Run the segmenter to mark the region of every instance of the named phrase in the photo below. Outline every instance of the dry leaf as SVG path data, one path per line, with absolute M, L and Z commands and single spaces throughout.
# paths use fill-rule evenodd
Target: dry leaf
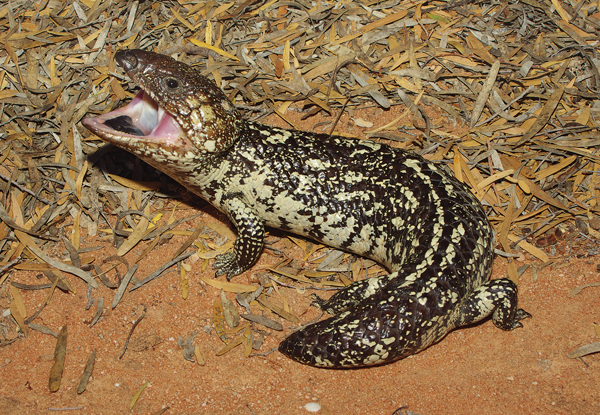
M 54 363 L 50 371 L 49 380 L 49 388 L 50 392 L 56 392 L 60 388 L 65 360 L 66 355 L 67 337 L 67 327 L 65 324 L 61 329 L 59 333 L 55 348 L 54 355 Z

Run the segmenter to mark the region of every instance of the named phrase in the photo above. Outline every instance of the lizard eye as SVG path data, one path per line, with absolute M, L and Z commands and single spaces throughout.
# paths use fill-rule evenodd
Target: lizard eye
M 175 89 L 179 87 L 179 81 L 173 78 L 167 78 L 165 81 L 165 85 L 170 89 Z

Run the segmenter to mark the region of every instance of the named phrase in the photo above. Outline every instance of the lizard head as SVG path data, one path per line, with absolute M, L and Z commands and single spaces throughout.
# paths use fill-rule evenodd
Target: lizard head
M 135 49 L 137 50 L 120 50 L 115 55 L 116 61 L 141 90 L 127 106 L 99 116 L 82 119 L 83 125 L 105 141 L 129 151 L 152 164 L 205 157 L 211 153 L 219 153 L 228 149 L 236 141 L 243 122 L 242 118 L 223 92 L 214 83 L 190 66 L 165 55 Z

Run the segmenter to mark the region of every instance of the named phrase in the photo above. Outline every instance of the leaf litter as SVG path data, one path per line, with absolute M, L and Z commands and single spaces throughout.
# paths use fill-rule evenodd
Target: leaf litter
M 497 248 L 513 281 L 520 278 L 513 257 L 526 254 L 545 265 L 566 263 L 572 256 L 591 257 L 598 255 L 600 179 L 598 118 L 600 114 L 600 61 L 597 56 L 600 15 L 597 2 L 519 1 L 496 3 L 466 1 L 230 2 L 156 2 L 83 0 L 79 2 L 11 2 L 0 7 L 0 126 L 0 238 L 1 295 L 11 299 L 8 323 L 14 333 L 1 339 L 7 345 L 18 333 L 26 334 L 30 323 L 19 292 L 30 289 L 47 289 L 49 302 L 56 287 L 65 291 L 75 276 L 96 290 L 99 281 L 114 291 L 112 308 L 123 295 L 161 276 L 172 266 L 209 268 L 213 257 L 230 249 L 235 235 L 227 225 L 198 221 L 190 228 L 198 213 L 175 220 L 174 212 L 185 213 L 203 205 L 172 181 L 131 156 L 105 145 L 78 123 L 87 114 L 101 114 L 124 104 L 135 92 L 135 87 L 114 64 L 113 55 L 120 48 L 142 48 L 176 56 L 218 83 L 246 117 L 259 120 L 272 114 L 293 129 L 297 112 L 303 120 L 320 114 L 326 120 L 314 126 L 315 131 L 337 132 L 342 114 L 347 114 L 365 137 L 405 148 L 441 164 L 469 186 L 483 204 L 501 242 Z M 383 270 L 371 261 L 358 262 L 353 256 L 336 251 L 321 255 L 323 246 L 295 237 L 288 240 L 303 251 L 304 263 L 280 263 L 260 285 L 233 283 L 205 278 L 201 281 L 224 291 L 215 301 L 214 329 L 230 350 L 234 344 L 251 343 L 253 322 L 278 330 L 277 318 L 298 324 L 299 318 L 287 304 L 288 287 L 323 289 L 342 286 Z M 81 247 L 82 234 L 113 245 L 119 258 L 136 248 L 143 250 L 122 279 L 116 266 L 103 272 L 100 260 Z M 154 267 L 157 272 L 137 278 L 132 274 L 152 250 L 176 236 L 180 247 L 172 259 Z M 224 321 L 233 319 L 231 302 L 224 293 L 253 293 L 261 289 L 244 304 L 247 323 L 234 331 L 242 334 L 232 342 Z M 365 107 L 383 112 L 395 108 L 401 116 L 382 126 L 356 114 Z M 19 270 L 43 271 L 54 283 L 35 287 L 19 282 Z M 192 360 L 195 351 L 189 344 L 186 356 Z M 116 272 L 117 285 L 105 278 Z M 96 320 L 104 312 L 100 300 Z M 319 267 L 306 270 L 306 261 Z

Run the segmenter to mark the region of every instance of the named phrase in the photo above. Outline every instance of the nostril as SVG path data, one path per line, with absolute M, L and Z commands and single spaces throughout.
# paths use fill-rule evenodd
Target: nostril
M 135 55 L 135 54 L 128 50 L 118 50 L 115 55 L 115 59 L 119 65 L 127 72 L 135 68 L 138 64 L 138 60 Z

